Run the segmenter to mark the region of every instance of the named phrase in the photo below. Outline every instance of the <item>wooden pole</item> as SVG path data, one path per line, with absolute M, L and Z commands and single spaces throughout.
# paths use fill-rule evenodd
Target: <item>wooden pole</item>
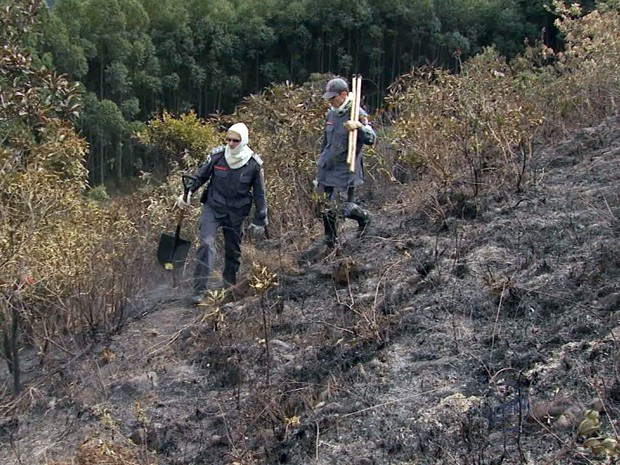
M 353 133 L 356 131 L 352 131 L 348 133 L 348 146 L 347 163 L 351 172 L 351 168 L 354 164 L 352 166 L 352 156 L 355 151 Z M 350 115 L 351 121 L 354 117 L 355 107 L 355 101 L 356 99 L 354 95 L 356 89 L 357 79 L 357 75 L 353 75 L 351 83 L 351 92 L 354 98 L 351 106 Z
M 359 111 L 361 99 L 361 91 L 362 79 L 361 75 L 354 75 L 352 79 L 352 84 L 351 88 L 353 93 L 353 102 L 351 108 L 351 112 L 350 119 L 354 121 L 359 121 Z M 347 160 L 350 172 L 355 172 L 357 138 L 358 130 L 357 129 L 349 132 L 348 154 Z

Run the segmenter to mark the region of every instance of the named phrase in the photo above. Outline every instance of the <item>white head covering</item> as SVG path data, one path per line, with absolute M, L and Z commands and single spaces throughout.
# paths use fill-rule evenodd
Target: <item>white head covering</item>
M 231 148 L 229 144 L 226 144 L 225 151 L 225 158 L 227 163 L 231 169 L 237 169 L 245 165 L 248 161 L 253 153 L 253 150 L 247 145 L 249 141 L 249 132 L 247 126 L 243 123 L 236 123 L 229 128 L 228 131 L 238 133 L 242 141 L 235 147 Z

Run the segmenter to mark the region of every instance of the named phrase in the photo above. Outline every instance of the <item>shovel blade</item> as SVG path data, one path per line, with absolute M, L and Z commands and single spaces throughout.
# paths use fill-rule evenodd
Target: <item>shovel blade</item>
M 158 260 L 166 270 L 171 270 L 184 265 L 187 256 L 190 248 L 190 242 L 174 236 L 175 235 L 161 234 L 157 252 L 157 258 Z

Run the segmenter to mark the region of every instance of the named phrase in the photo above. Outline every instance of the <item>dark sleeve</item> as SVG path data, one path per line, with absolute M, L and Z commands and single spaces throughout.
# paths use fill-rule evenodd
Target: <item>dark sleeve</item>
M 366 145 L 373 145 L 376 140 L 376 134 L 369 121 L 368 114 L 362 109 L 360 109 L 360 115 L 359 119 L 363 126 L 358 132 L 358 141 Z
M 209 154 L 205 162 L 198 170 L 194 175 L 195 180 L 191 187 L 190 186 L 190 190 L 193 194 L 196 191 L 211 178 L 213 172 L 213 168 L 217 155 Z
M 255 206 L 255 211 L 253 223 L 259 226 L 265 226 L 268 224 L 267 213 L 267 207 L 266 192 L 264 178 L 263 166 L 257 163 L 257 167 L 252 186 L 253 195 Z
M 319 156 L 323 151 L 327 143 L 327 140 L 325 128 L 326 121 L 327 123 L 328 111 L 325 116 L 324 129 L 323 129 L 321 145 L 319 152 Z
M 319 156 L 324 150 L 327 142 L 326 137 L 325 131 L 324 129 L 322 136 L 321 146 L 319 152 Z

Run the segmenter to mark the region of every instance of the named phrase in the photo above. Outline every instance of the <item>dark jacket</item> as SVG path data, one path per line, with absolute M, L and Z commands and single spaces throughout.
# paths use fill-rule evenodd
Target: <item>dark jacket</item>
M 245 165 L 237 169 L 232 169 L 228 166 L 224 154 L 225 147 L 221 146 L 214 149 L 209 155 L 207 160 L 195 174 L 196 180 L 190 189 L 192 193 L 199 189 L 202 185 L 208 182 L 207 186 L 201 196 L 201 203 L 207 204 L 215 211 L 221 213 L 227 213 L 238 218 L 246 218 L 250 213 L 253 200 L 255 205 L 254 224 L 264 227 L 267 223 L 267 205 L 261 157 L 254 153 Z
M 364 170 L 362 150 L 364 144 L 371 145 L 375 142 L 376 134 L 367 121 L 367 113 L 360 107 L 360 121 L 365 125 L 357 131 L 356 160 L 355 172 L 350 172 L 347 163 L 349 133 L 343 124 L 350 119 L 350 105 L 340 110 L 332 109 L 327 111 L 320 156 L 318 161 L 317 182 L 321 185 L 344 189 L 362 184 L 364 179 Z

